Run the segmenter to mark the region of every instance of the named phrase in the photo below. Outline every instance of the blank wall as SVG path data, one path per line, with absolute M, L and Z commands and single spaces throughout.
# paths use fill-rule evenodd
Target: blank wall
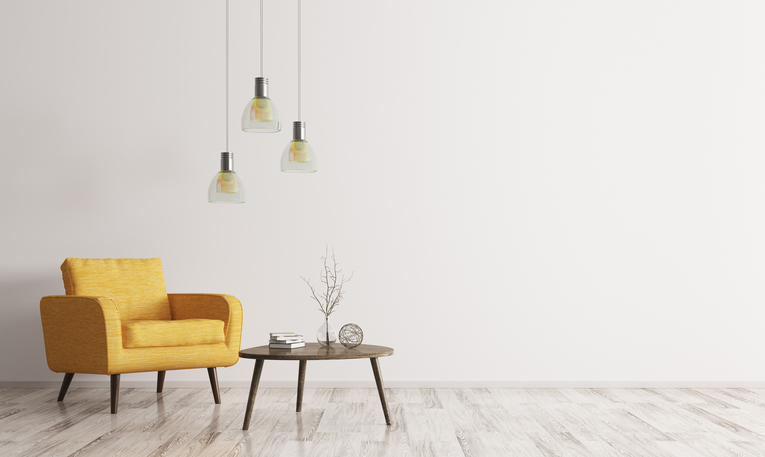
M 303 7 L 303 119 L 320 160 L 318 174 L 281 174 L 278 163 L 297 113 L 296 2 L 266 0 L 265 74 L 286 128 L 276 135 L 243 134 L 237 125 L 258 71 L 258 2 L 231 0 L 229 145 L 249 197 L 245 205 L 210 205 L 205 195 L 225 146 L 225 1 L 4 0 L 0 5 L 0 152 L 2 158 L 0 247 L 0 383 L 59 382 L 46 366 L 39 314 L 39 298 L 64 292 L 59 267 L 66 257 L 162 257 L 168 291 L 236 294 L 245 308 L 243 347 L 266 344 L 268 331 L 292 330 L 313 336 L 322 319 L 299 276 L 317 280 L 325 245 L 333 246 L 344 270 L 356 273 L 332 322 L 360 324 L 368 343 L 394 346 L 397 355 L 380 361 L 388 385 L 762 384 L 765 304 L 765 114 L 764 3 L 755 1 L 579 1 L 375 1 L 305 0 Z M 372 383 L 368 362 L 310 363 L 307 379 L 316 383 Z M 268 363 L 262 377 L 266 383 L 293 383 L 297 365 Z M 254 364 L 246 360 L 219 373 L 222 384 L 245 385 Z M 170 373 L 168 382 L 207 382 L 204 370 Z M 152 381 L 151 373 L 130 375 L 126 381 Z

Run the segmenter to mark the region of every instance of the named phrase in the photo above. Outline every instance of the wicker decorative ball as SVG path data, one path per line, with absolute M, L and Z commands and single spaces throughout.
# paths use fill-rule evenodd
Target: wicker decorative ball
M 362 343 L 363 339 L 363 331 L 358 325 L 351 323 L 345 325 L 340 329 L 338 338 L 341 343 L 347 348 L 353 348 L 358 346 Z

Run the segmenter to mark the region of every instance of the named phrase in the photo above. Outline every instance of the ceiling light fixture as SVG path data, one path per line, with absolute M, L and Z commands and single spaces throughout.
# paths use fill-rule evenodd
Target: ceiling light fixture
M 226 152 L 221 153 L 221 169 L 212 180 L 208 190 L 208 201 L 211 203 L 245 203 L 245 190 L 241 181 L 233 170 L 233 159 L 234 153 L 228 152 L 229 146 L 229 136 L 228 132 L 229 126 L 229 0 L 226 0 L 226 104 L 225 126 Z
M 245 107 L 242 117 L 242 130 L 251 133 L 268 133 L 279 132 L 281 129 L 281 124 L 277 109 L 273 102 L 268 96 L 268 79 L 263 76 L 263 19 L 264 15 L 263 0 L 260 0 L 260 76 L 255 78 L 255 95 Z
M 281 159 L 281 172 L 299 172 L 308 173 L 317 171 L 317 157 L 312 147 L 306 140 L 306 129 L 305 122 L 301 121 L 301 57 L 302 45 L 301 28 L 302 0 L 298 0 L 298 121 L 293 122 L 293 139 L 284 150 Z

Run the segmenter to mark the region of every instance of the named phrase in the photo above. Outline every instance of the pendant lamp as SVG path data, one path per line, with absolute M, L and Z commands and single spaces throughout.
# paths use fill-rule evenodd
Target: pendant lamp
M 286 147 L 283 152 L 281 159 L 281 172 L 298 172 L 309 173 L 317 171 L 317 157 L 312 147 L 306 140 L 306 125 L 301 119 L 301 49 L 302 45 L 301 36 L 301 26 L 302 0 L 298 0 L 298 120 L 293 123 L 293 139 Z
M 226 129 L 225 133 L 226 141 L 226 152 L 221 152 L 221 170 L 216 174 L 211 183 L 208 190 L 208 201 L 211 203 L 245 203 L 245 190 L 241 181 L 234 171 L 233 166 L 233 159 L 234 153 L 228 152 L 229 144 L 229 137 L 228 133 L 229 121 L 229 54 L 229 0 L 226 0 L 226 117 Z
M 268 96 L 268 79 L 263 76 L 263 0 L 260 0 L 260 76 L 255 78 L 255 95 L 245 107 L 242 116 L 242 130 L 251 133 L 268 133 L 279 132 L 281 129 L 281 124 L 277 109 L 273 102 Z

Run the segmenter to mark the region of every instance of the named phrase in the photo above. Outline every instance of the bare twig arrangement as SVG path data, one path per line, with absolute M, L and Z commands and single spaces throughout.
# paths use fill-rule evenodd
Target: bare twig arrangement
M 318 295 L 315 289 L 310 283 L 310 279 L 302 278 L 310 288 L 312 293 L 311 297 L 319 303 L 321 312 L 328 318 L 339 304 L 343 297 L 343 286 L 352 279 L 353 273 L 346 279 L 344 275 L 340 276 L 342 272 L 338 267 L 334 252 L 334 247 L 331 257 L 331 267 L 329 263 L 328 247 L 326 247 L 325 254 L 322 258 L 324 264 L 323 271 L 320 272 L 320 279 L 322 283 L 326 284 L 326 291 Z

